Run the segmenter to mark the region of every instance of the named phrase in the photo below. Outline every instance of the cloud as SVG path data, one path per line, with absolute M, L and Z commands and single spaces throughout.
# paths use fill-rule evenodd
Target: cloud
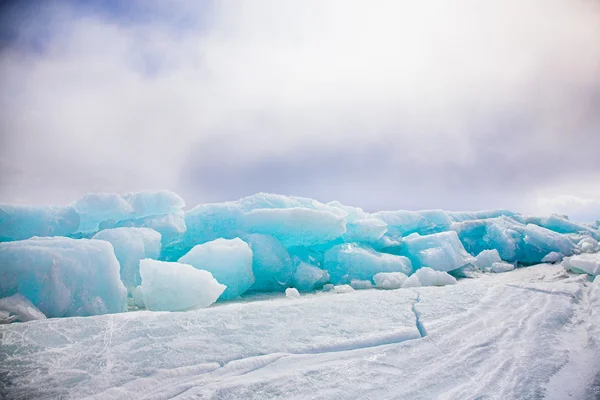
M 190 203 L 232 199 L 262 190 L 344 201 L 370 209 L 434 207 L 460 209 L 507 207 L 534 212 L 538 199 L 554 187 L 572 183 L 574 193 L 598 179 L 600 131 L 600 10 L 598 2 L 565 0 L 491 1 L 460 0 L 455 2 L 378 1 L 372 4 L 344 1 L 263 1 L 235 3 L 177 2 L 167 8 L 160 2 L 133 3 L 132 10 L 80 9 L 69 3 L 52 3 L 52 9 L 31 13 L 17 31 L 19 37 L 0 53 L 1 114 L 0 127 L 2 134 L 0 200 L 37 203 L 65 202 L 88 191 L 120 191 L 166 188 L 180 192 Z

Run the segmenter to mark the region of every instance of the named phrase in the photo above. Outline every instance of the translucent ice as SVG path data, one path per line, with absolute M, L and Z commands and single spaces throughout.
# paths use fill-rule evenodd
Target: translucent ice
M 587 237 L 580 240 L 577 245 L 580 249 L 581 252 L 588 253 L 596 252 L 600 251 L 600 246 L 598 242 L 594 239 L 590 237 Z
M 399 272 L 383 272 L 381 273 L 377 273 L 373 278 L 376 287 L 382 289 L 396 289 L 401 288 L 404 282 L 409 277 L 403 273 Z
M 145 259 L 140 261 L 140 272 L 142 279 L 141 289 L 144 303 L 147 309 L 154 311 L 180 311 L 209 306 L 214 303 L 225 290 L 226 286 L 216 281 L 210 272 L 196 269 L 190 265 L 179 263 L 158 261 L 150 259 Z
M 402 210 L 398 211 L 382 211 L 373 214 L 373 217 L 379 218 L 387 224 L 388 232 L 392 235 L 406 236 L 412 233 L 418 233 L 422 235 L 445 231 L 451 226 L 452 221 L 446 212 L 441 210 L 406 211 Z
M 26 297 L 43 313 L 48 317 L 81 316 L 119 312 L 124 311 L 126 306 L 126 290 L 119 276 L 119 263 L 115 257 L 112 245 L 106 241 L 82 239 L 73 239 L 61 237 L 41 238 L 35 237 L 28 240 L 0 243 L 0 298 L 20 293 Z
M 428 267 L 422 267 L 407 279 L 406 279 L 401 287 L 406 288 L 424 286 L 439 286 L 452 285 L 458 283 L 454 277 L 443 271 L 438 271 Z
M 561 262 L 564 257 L 563 253 L 557 252 L 551 252 L 542 258 L 541 262 L 544 263 L 552 263 L 552 264 L 556 263 Z
M 369 280 L 376 274 L 380 272 L 402 272 L 409 275 L 412 271 L 412 266 L 410 260 L 406 257 L 389 254 L 379 253 L 369 248 L 356 244 L 342 244 L 335 246 L 326 252 L 324 258 L 324 269 L 328 271 L 331 278 L 331 282 L 335 284 L 344 283 L 349 283 L 352 279 L 365 280 Z
M 80 221 L 80 217 L 72 207 L 42 207 L 22 206 L 0 205 L 0 242 L 5 241 L 21 240 L 30 238 L 34 236 L 67 236 L 77 231 Z
M 287 288 L 285 291 L 286 297 L 291 298 L 299 298 L 300 296 L 300 294 L 298 290 L 294 288 Z
M 462 267 L 475 261 L 474 257 L 467 253 L 457 235 L 455 231 L 450 231 L 423 236 L 418 236 L 408 237 L 404 239 L 404 244 L 406 254 L 411 260 L 415 269 L 426 266 L 438 271 L 451 271 Z
M 303 292 L 306 292 L 314 290 L 330 280 L 328 272 L 304 262 L 300 262 L 297 266 L 293 281 L 294 287 Z
M 562 263 L 565 268 L 576 272 L 583 273 L 581 272 L 594 276 L 600 275 L 600 253 L 587 253 L 565 258 Z
M 329 206 L 336 207 L 347 213 L 346 222 L 347 220 L 346 231 L 342 237 L 343 241 L 348 242 L 374 242 L 380 239 L 387 231 L 387 224 L 380 219 L 376 218 L 365 212 L 361 208 L 348 206 L 342 204 L 339 202 L 335 201 L 327 204 Z
M 252 267 L 252 251 L 247 243 L 238 238 L 229 240 L 227 239 L 217 239 L 213 241 L 195 246 L 186 254 L 178 260 L 178 262 L 192 265 L 197 269 L 210 271 L 217 281 L 227 286 L 227 288 L 219 298 L 223 300 L 235 298 L 247 291 L 255 282 Z
M 0 299 L 0 312 L 4 312 L 11 321 L 15 321 L 24 322 L 42 319 L 46 319 L 46 316 L 33 305 L 26 297 L 19 293 L 14 294 L 14 295 Z
M 108 229 L 98 232 L 92 239 L 107 241 L 112 244 L 116 257 L 120 264 L 120 276 L 122 281 L 126 288 L 130 291 L 135 287 L 141 284 L 141 279 L 139 269 L 140 260 L 147 258 L 158 259 L 161 249 L 161 235 L 152 229 L 146 228 L 116 228 L 114 229 Z
M 476 267 L 483 271 L 487 271 L 491 269 L 492 265 L 496 262 L 500 262 L 502 261 L 498 252 L 495 248 L 491 250 L 483 250 L 476 256 L 474 264 Z
M 252 251 L 252 268 L 255 280 L 252 290 L 261 291 L 281 291 L 285 289 L 291 281 L 293 276 L 293 270 L 291 258 L 288 252 L 281 242 L 269 235 L 257 234 L 250 234 L 243 237 L 250 247 Z

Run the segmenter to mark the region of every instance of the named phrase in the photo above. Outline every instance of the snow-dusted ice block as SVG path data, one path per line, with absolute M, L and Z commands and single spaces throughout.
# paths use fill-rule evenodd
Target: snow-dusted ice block
M 43 207 L 0 205 L 0 241 L 24 240 L 36 236 L 67 236 L 77 231 L 80 221 L 80 217 L 72 207 Z
M 590 237 L 587 237 L 580 240 L 577 245 L 579 248 L 581 252 L 587 253 L 591 253 L 600 251 L 600 246 L 598 242 L 594 239 Z
M 148 228 L 117 228 L 100 231 L 92 239 L 106 241 L 112 244 L 115 254 L 120 265 L 120 274 L 121 280 L 127 289 L 130 291 L 135 287 L 141 284 L 141 279 L 139 269 L 140 260 L 147 258 L 158 259 L 161 249 L 161 235 L 157 232 Z
M 391 235 L 405 236 L 413 233 L 417 233 L 423 235 L 444 231 L 448 229 L 452 223 L 452 221 L 446 212 L 442 210 L 434 210 L 412 211 L 398 210 L 400 211 L 383 211 L 372 214 L 373 217 L 380 219 L 386 223 L 388 231 Z
M 256 234 L 242 236 L 252 250 L 252 268 L 255 280 L 251 290 L 260 291 L 281 291 L 285 289 L 291 281 L 293 276 L 293 270 L 291 258 L 286 248 L 276 239 L 268 235 Z
M 35 320 L 46 319 L 46 316 L 33 305 L 26 297 L 19 293 L 14 294 L 14 295 L 0 299 L 0 312 L 4 312 L 10 320 L 21 322 L 26 322 Z
M 350 283 L 350 285 L 353 289 L 358 290 L 363 290 L 370 289 L 374 286 L 370 280 L 363 280 L 353 279 Z
M 404 282 L 409 277 L 405 274 L 400 272 L 383 272 L 381 273 L 377 273 L 373 278 L 376 287 L 382 289 L 396 289 L 401 288 Z
M 341 294 L 347 293 L 354 292 L 355 289 L 350 286 L 351 285 L 345 284 L 341 284 L 343 285 L 336 285 L 333 287 L 333 291 L 336 293 Z
M 103 222 L 108 221 L 115 223 L 121 220 L 142 218 L 150 216 L 164 215 L 174 213 L 180 213 L 185 204 L 182 198 L 173 192 L 167 191 L 145 191 L 143 192 L 127 193 L 122 195 L 115 193 L 93 193 L 87 194 L 74 202 L 72 206 L 81 218 L 79 229 L 80 232 L 93 232 L 99 229 L 99 225 Z
M 220 297 L 221 300 L 231 299 L 239 296 L 245 292 L 254 284 L 255 280 L 252 268 L 252 251 L 248 244 L 239 238 L 229 240 L 227 239 L 217 239 L 213 241 L 195 246 L 186 254 L 178 260 L 178 262 L 191 265 L 197 269 L 209 271 L 215 278 L 218 282 L 227 286 L 227 288 Z
M 258 209 L 250 211 L 244 215 L 245 228 L 246 232 L 255 233 L 270 234 L 279 240 L 286 246 L 310 246 L 325 243 L 340 237 L 346 232 L 346 223 L 345 218 L 327 211 L 296 207 L 298 208 L 266 209 Z
M 293 281 L 294 287 L 303 292 L 307 292 L 312 291 L 329 281 L 330 278 L 328 272 L 309 264 L 302 262 L 300 262 L 297 267 L 295 272 Z
M 335 246 L 326 252 L 324 258 L 324 269 L 328 271 L 331 278 L 331 282 L 335 284 L 348 283 L 353 279 L 364 280 L 370 280 L 376 274 L 380 272 L 402 272 L 409 275 L 412 271 L 412 266 L 410 260 L 406 257 L 388 254 L 379 253 L 369 248 L 356 244 L 343 244 Z
M 287 288 L 285 291 L 285 293 L 286 297 L 291 298 L 299 298 L 300 296 L 300 294 L 298 290 L 294 288 Z
M 49 317 L 83 316 L 125 311 L 127 292 L 119 276 L 119 263 L 116 258 L 111 244 L 105 241 L 82 239 L 73 239 L 61 237 L 43 238 L 35 237 L 27 240 L 4 243 L 0 243 L 0 298 L 20 293 L 26 297 L 43 313 Z
M 415 269 L 426 266 L 438 271 L 451 271 L 462 267 L 475 261 L 474 257 L 467 253 L 457 235 L 455 231 L 450 231 L 430 235 L 407 237 L 404 241 L 404 246 L 406 254 L 411 260 Z
M 158 261 L 150 259 L 145 259 L 140 261 L 140 272 L 142 279 L 141 289 L 144 303 L 147 309 L 153 311 L 181 311 L 209 306 L 214 303 L 225 290 L 226 286 L 218 282 L 209 271 L 199 270 L 190 265 L 179 263 Z
M 542 258 L 541 262 L 544 263 L 552 263 L 552 264 L 556 263 L 561 262 L 564 257 L 563 253 L 557 252 L 551 252 Z
M 483 271 L 487 271 L 491 269 L 492 265 L 497 262 L 501 262 L 502 261 L 498 252 L 495 248 L 491 250 L 484 250 L 479 253 L 475 258 L 474 265 L 478 268 Z
M 422 267 L 404 281 L 402 287 L 405 288 L 425 286 L 439 286 L 452 285 L 458 283 L 454 277 L 443 271 L 438 271 L 428 267 Z
M 497 273 L 501 273 L 511 271 L 515 269 L 515 266 L 512 264 L 504 262 L 494 262 L 490 268 L 491 272 Z
M 577 272 L 582 272 L 594 276 L 600 275 L 600 253 L 587 253 L 565 258 L 562 263 L 565 268 Z

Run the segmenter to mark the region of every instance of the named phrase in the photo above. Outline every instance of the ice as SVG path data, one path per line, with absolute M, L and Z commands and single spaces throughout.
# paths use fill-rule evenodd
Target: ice
M 551 252 L 542 258 L 541 262 L 544 263 L 552 263 L 552 264 L 556 263 L 561 262 L 564 257 L 563 253 L 557 252 Z
M 447 213 L 452 220 L 456 222 L 460 222 L 478 220 L 485 219 L 496 218 L 504 216 L 519 219 L 521 218 L 520 214 L 514 212 L 509 210 L 486 210 L 488 211 L 466 212 L 460 212 L 448 211 Z
M 361 290 L 370 289 L 374 286 L 370 280 L 361 280 L 353 279 L 350 283 L 351 287 L 356 290 Z
M 330 284 L 325 284 L 323 287 L 323 291 L 326 292 L 334 291 L 335 286 L 334 285 L 329 283 Z
M 122 220 L 115 223 L 106 221 L 100 224 L 100 230 L 124 227 L 144 227 L 152 229 L 160 233 L 162 238 L 163 245 L 167 245 L 182 236 L 186 231 L 186 226 L 183 212 L 178 212 L 178 213 L 156 216 L 151 216 L 143 218 Z
M 0 299 L 0 311 L 7 315 L 4 319 L 8 318 L 12 321 L 24 322 L 43 319 L 47 317 L 33 305 L 26 297 L 19 293 L 14 294 L 14 295 Z
M 513 264 L 512 264 L 504 262 L 494 262 L 491 266 L 491 272 L 497 273 L 501 273 L 510 271 L 516 268 Z
M 269 235 L 257 234 L 250 234 L 243 237 L 250 247 L 252 251 L 252 268 L 255 280 L 251 290 L 260 291 L 283 291 L 290 283 L 293 276 L 293 268 L 291 258 L 288 252 L 281 242 Z
M 542 218 L 535 220 L 535 224 L 556 232 L 564 234 L 575 233 L 585 233 L 594 236 L 598 239 L 600 239 L 597 232 L 586 225 L 577 223 L 569 220 L 568 217 L 557 215 L 552 215 L 546 218 Z
M 34 236 L 67 236 L 77 231 L 80 221 L 80 217 L 72 207 L 43 207 L 0 205 L 0 242 L 29 239 Z
M 414 233 L 418 233 L 421 235 L 425 235 L 444 231 L 448 229 L 453 222 L 444 210 L 401 211 L 383 211 L 372 214 L 375 217 L 384 221 L 387 225 L 388 231 L 391 235 L 404 236 Z
M 425 286 L 439 286 L 452 285 L 457 283 L 457 280 L 446 272 L 442 271 L 438 271 L 428 267 L 422 267 L 404 281 L 402 287 L 407 288 Z
M 186 254 L 178 260 L 178 262 L 193 265 L 196 269 L 209 271 L 215 278 L 218 282 L 228 286 L 219 299 L 224 300 L 235 298 L 244 293 L 254 284 L 255 280 L 252 268 L 252 251 L 248 244 L 239 238 L 233 239 L 217 239 L 213 241 L 195 246 Z
M 173 192 L 167 191 L 145 191 L 143 192 L 127 193 L 122 195 L 114 193 L 90 193 L 75 201 L 72 206 L 81 218 L 79 229 L 82 232 L 94 232 L 98 230 L 101 223 L 106 222 L 116 223 L 121 220 L 136 219 L 152 216 L 157 216 L 175 213 L 180 213 L 185 204 L 182 198 Z
M 340 209 L 347 213 L 346 222 L 347 220 L 346 231 L 342 237 L 343 241 L 348 242 L 374 242 L 380 239 L 387 231 L 387 224 L 380 219 L 376 218 L 365 212 L 361 208 L 348 206 L 344 205 L 336 201 L 334 201 L 327 204 L 329 206 L 335 207 Z
M 330 279 L 328 272 L 304 262 L 300 262 L 297 266 L 293 281 L 295 288 L 302 292 L 307 292 L 312 291 L 320 287 Z
M 197 269 L 190 265 L 179 263 L 158 261 L 150 259 L 140 260 L 140 272 L 142 279 L 141 289 L 145 306 L 148 310 L 157 311 L 180 311 L 210 306 L 214 303 L 225 290 L 226 286 L 216 281 L 210 272 Z
M 406 274 L 399 272 L 382 272 L 374 275 L 373 280 L 377 288 L 384 289 L 396 289 L 401 288 L 403 284 L 408 278 Z
M 326 252 L 324 258 L 324 269 L 328 271 L 331 278 L 331 282 L 335 284 L 348 283 L 353 279 L 364 280 L 369 280 L 376 274 L 380 272 L 402 272 L 409 275 L 412 271 L 412 266 L 410 260 L 406 257 L 389 254 L 378 253 L 372 249 L 356 244 L 343 244 L 335 246 Z
M 152 229 L 146 228 L 116 228 L 103 230 L 94 235 L 93 239 L 106 241 L 112 244 L 115 254 L 120 265 L 120 274 L 121 280 L 127 289 L 130 291 L 135 287 L 141 284 L 140 270 L 140 260 L 147 258 L 158 259 L 161 251 L 161 235 Z
M 483 271 L 487 271 L 491 269 L 493 263 L 502 261 L 498 252 L 495 248 L 491 250 L 484 250 L 477 255 L 475 259 L 474 265 L 478 268 Z
M 57 237 L 43 238 L 35 237 L 28 240 L 0 243 L 0 297 L 7 297 L 19 292 L 26 297 L 43 313 L 48 317 L 81 316 L 120 312 L 125 310 L 127 292 L 119 276 L 119 263 L 115 257 L 112 245 L 106 241 Z
M 202 204 L 195 207 L 185 213 L 185 222 L 187 229 L 183 240 L 188 244 L 202 244 L 219 238 L 232 239 L 239 236 L 243 232 L 242 228 L 243 220 L 243 213 L 239 206 L 234 202 L 223 203 Z
M 291 298 L 299 298 L 300 296 L 300 294 L 298 290 L 294 288 L 287 288 L 285 291 L 285 293 L 286 297 Z
M 474 262 L 475 258 L 468 253 L 463 246 L 455 231 L 449 231 L 423 236 L 406 237 L 403 244 L 405 253 L 410 259 L 415 269 L 426 266 L 438 271 L 452 271 Z
M 333 205 L 327 205 L 313 199 L 294 196 L 288 196 L 266 193 L 257 193 L 257 194 L 245 197 L 237 201 L 237 203 L 242 211 L 249 212 L 259 209 L 281 209 L 300 208 L 323 211 L 345 218 L 348 214 L 345 210 Z
M 286 246 L 308 246 L 322 244 L 340 237 L 346 232 L 346 223 L 345 218 L 330 212 L 305 208 L 287 208 L 283 209 L 256 209 L 244 214 L 246 232 L 269 234 L 280 240 Z
M 587 253 L 591 253 L 600 251 L 600 246 L 598 242 L 594 239 L 590 237 L 587 237 L 580 240 L 577 245 L 579 248 L 581 252 Z
M 600 253 L 587 253 L 583 254 L 567 257 L 563 260 L 562 265 L 567 269 L 577 272 L 582 273 L 586 273 L 590 275 L 595 276 L 600 275 Z
M 136 286 L 132 291 L 132 295 L 133 305 L 134 305 L 139 308 L 145 308 L 145 304 L 143 295 L 143 291 L 141 285 L 140 286 Z
M 341 294 L 353 292 L 355 290 L 350 285 L 346 284 L 341 284 L 343 285 L 336 285 L 333 287 L 333 291 L 336 293 Z

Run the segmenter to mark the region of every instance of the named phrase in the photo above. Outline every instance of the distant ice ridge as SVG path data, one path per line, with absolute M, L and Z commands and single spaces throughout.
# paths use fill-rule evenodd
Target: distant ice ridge
M 217 297 L 221 301 L 235 298 L 250 292 L 282 292 L 291 287 L 303 293 L 322 289 L 342 292 L 373 287 L 387 289 L 453 283 L 453 277 L 476 277 L 483 273 L 497 273 L 542 262 L 563 264 L 570 271 L 598 275 L 596 256 L 600 250 L 598 224 L 578 224 L 563 216 L 532 217 L 505 210 L 470 212 L 448 212 L 441 210 L 368 212 L 336 201 L 325 204 L 312 199 L 261 193 L 230 202 L 198 205 L 184 212 L 185 202 L 179 195 L 168 191 L 87 194 L 66 207 L 35 207 L 0 205 L 0 298 L 20 293 L 48 317 L 98 314 L 124 311 L 129 304 L 152 309 L 178 310 L 211 305 L 212 301 L 200 301 L 192 294 L 197 291 L 215 294 L 213 280 L 202 278 L 181 264 L 209 273 L 215 282 L 226 287 Z M 139 262 L 147 259 L 170 263 L 154 264 L 148 262 L 145 286 Z M 168 289 L 180 293 L 181 298 L 159 299 Z M 177 271 L 190 279 L 182 279 L 174 275 Z

